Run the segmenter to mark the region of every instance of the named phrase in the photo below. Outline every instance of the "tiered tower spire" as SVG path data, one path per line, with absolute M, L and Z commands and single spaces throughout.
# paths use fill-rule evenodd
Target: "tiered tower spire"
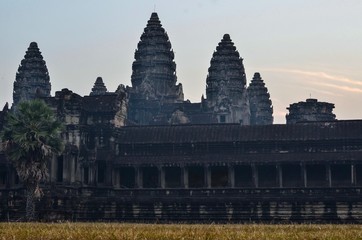
M 267 89 L 263 80 L 258 72 L 253 75 L 254 76 L 248 88 L 248 94 L 250 107 L 250 111 L 251 115 L 250 122 L 251 125 L 266 125 L 273 124 L 273 111 L 272 102 L 270 98 L 270 95 Z
M 162 26 L 157 14 L 158 13 L 153 12 L 143 33 L 138 44 L 138 48 L 135 52 L 135 60 L 132 66 L 132 74 L 131 79 L 133 90 L 133 98 L 152 100 L 160 100 L 163 102 L 179 102 L 183 101 L 183 92 L 181 84 L 176 85 L 177 78 L 176 75 L 176 65 L 174 61 L 174 54 L 167 34 Z
M 97 77 L 97 78 L 92 89 L 92 93 L 91 91 L 90 96 L 101 95 L 105 95 L 107 93 L 107 89 L 103 81 L 102 77 Z
M 242 124 L 248 125 L 250 121 L 250 113 L 246 89 L 246 77 L 242 59 L 232 41 L 229 34 L 225 34 L 216 49 L 211 60 L 206 81 L 207 85 L 206 89 L 207 105 L 216 116 L 219 122 L 241 123 Z
M 39 97 L 49 97 L 50 95 L 51 87 L 49 75 L 46 63 L 43 58 L 36 42 L 32 42 L 29 47 L 20 65 L 16 74 L 16 79 L 14 83 L 13 96 L 13 104 L 15 105 L 20 102 L 30 100 Z

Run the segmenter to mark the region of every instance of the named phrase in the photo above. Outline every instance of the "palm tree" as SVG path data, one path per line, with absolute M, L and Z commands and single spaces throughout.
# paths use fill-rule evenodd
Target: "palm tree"
M 63 150 L 63 144 L 60 135 L 62 128 L 62 124 L 56 120 L 50 107 L 47 106 L 46 103 L 40 100 L 32 100 L 19 103 L 14 111 L 8 113 L 6 117 L 4 128 L 0 136 L 3 144 L 3 147 L 7 156 L 14 166 L 20 179 L 24 183 L 26 190 L 26 220 L 31 221 L 35 220 L 35 200 L 40 199 L 42 192 L 38 183 L 47 179 L 49 174 L 47 164 L 54 154 L 60 154 Z

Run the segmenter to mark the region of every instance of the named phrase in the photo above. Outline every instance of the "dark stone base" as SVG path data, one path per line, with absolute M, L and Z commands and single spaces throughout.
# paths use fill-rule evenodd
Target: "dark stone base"
M 238 222 L 242 223 L 253 222 L 276 223 L 362 223 L 362 204 L 360 188 L 316 189 L 141 189 L 129 190 L 106 188 L 86 188 L 61 187 L 44 190 L 45 194 L 41 201 L 37 202 L 37 209 L 39 220 L 44 221 L 115 221 L 138 222 L 201 222 L 205 223 L 212 222 Z M 11 190 L 1 190 L 0 221 L 22 221 L 25 215 L 24 189 L 13 189 Z

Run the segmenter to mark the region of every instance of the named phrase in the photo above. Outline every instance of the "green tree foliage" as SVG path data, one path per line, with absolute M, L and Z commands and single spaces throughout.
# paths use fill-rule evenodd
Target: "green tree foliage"
M 62 125 L 55 117 L 50 107 L 40 100 L 33 100 L 19 103 L 14 111 L 8 113 L 6 117 L 4 128 L 1 134 L 2 143 L 6 154 L 14 166 L 20 179 L 24 183 L 26 190 L 26 219 L 29 221 L 35 220 L 35 201 L 42 196 L 42 192 L 39 186 L 39 182 L 47 180 L 49 174 L 47 164 L 54 154 L 60 154 L 63 150 L 63 145 L 61 137 Z

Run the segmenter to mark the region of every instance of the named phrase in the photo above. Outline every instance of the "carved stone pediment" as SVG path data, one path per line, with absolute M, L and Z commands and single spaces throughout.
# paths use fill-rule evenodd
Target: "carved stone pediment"
M 185 113 L 179 109 L 177 109 L 177 110 L 173 112 L 169 121 L 170 124 L 174 125 L 181 124 L 185 124 L 190 123 L 190 121 L 189 119 Z
M 226 98 L 222 98 L 221 100 L 220 98 L 218 105 L 214 108 L 214 112 L 219 113 L 230 113 L 231 111 L 231 106 L 232 104 L 230 99 Z

